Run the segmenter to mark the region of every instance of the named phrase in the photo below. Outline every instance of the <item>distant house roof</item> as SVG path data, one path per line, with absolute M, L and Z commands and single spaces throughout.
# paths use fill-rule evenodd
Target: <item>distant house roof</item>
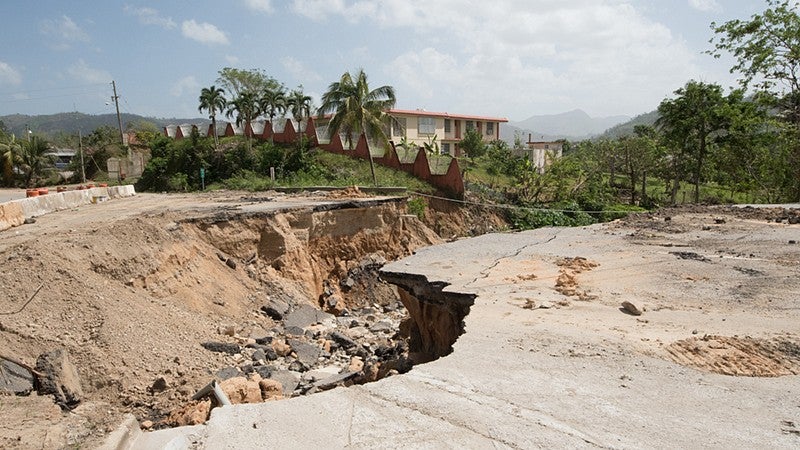
M 492 122 L 508 122 L 507 118 L 468 115 L 447 113 L 448 112 L 439 112 L 427 111 L 423 109 L 411 110 L 392 109 L 388 111 L 389 114 L 400 115 L 425 116 L 426 117 L 440 117 L 453 119 L 485 121 Z
M 448 112 L 439 112 L 427 111 L 423 109 L 412 110 L 390 109 L 387 114 L 394 115 L 419 116 L 430 117 L 440 117 L 452 119 L 467 120 L 472 120 L 490 122 L 499 122 L 504 123 L 509 122 L 507 118 L 483 116 L 468 115 L 447 113 Z M 330 119 L 333 114 L 327 114 L 322 117 L 322 119 Z

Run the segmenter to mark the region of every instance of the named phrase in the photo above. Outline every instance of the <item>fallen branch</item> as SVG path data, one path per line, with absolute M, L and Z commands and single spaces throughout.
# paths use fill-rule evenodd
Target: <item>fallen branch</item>
M 17 311 L 9 312 L 0 312 L 0 315 L 9 315 L 16 314 L 24 310 L 44 286 L 44 283 L 42 283 L 23 305 Z
M 36 370 L 31 366 L 15 358 L 8 356 L 4 354 L 0 353 L 0 359 L 6 360 L 11 362 L 29 371 L 33 374 L 40 377 L 45 375 Z

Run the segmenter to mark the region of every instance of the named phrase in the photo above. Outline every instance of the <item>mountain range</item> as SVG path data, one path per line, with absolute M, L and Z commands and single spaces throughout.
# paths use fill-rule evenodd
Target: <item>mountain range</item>
M 91 115 L 78 112 L 68 112 L 48 115 L 23 115 L 19 114 L 0 116 L 0 120 L 8 131 L 18 136 L 24 136 L 27 127 L 34 133 L 50 138 L 60 134 L 74 134 L 80 131 L 85 135 L 102 126 L 119 127 L 116 114 Z M 172 124 L 192 123 L 197 124 L 210 123 L 209 119 L 193 118 L 189 119 L 177 118 L 158 118 L 148 117 L 124 113 L 119 116 L 124 130 L 131 125 L 142 123 L 150 123 L 159 128 Z
M 503 124 L 500 128 L 500 138 L 510 143 L 514 143 L 515 135 L 519 135 L 523 142 L 527 142 L 529 138 L 535 141 L 551 141 L 562 139 L 577 141 L 602 135 L 612 138 L 632 132 L 634 125 L 641 123 L 652 124 L 657 116 L 655 111 L 638 116 L 632 119 L 627 116 L 616 116 L 593 118 L 583 111 L 579 109 L 563 113 L 551 115 L 534 115 L 522 121 Z M 62 134 L 74 134 L 80 131 L 87 135 L 100 126 L 118 127 L 116 114 L 91 115 L 77 112 L 55 114 L 30 116 L 20 114 L 0 116 L 0 120 L 7 130 L 19 136 L 24 136 L 27 127 L 35 133 L 50 138 Z M 149 123 L 158 128 L 171 124 L 193 123 L 198 124 L 208 124 L 210 120 L 202 118 L 160 118 L 148 117 L 132 114 L 120 114 L 123 129 L 136 124 Z
M 630 120 L 629 116 L 620 115 L 616 116 L 593 118 L 579 108 L 565 113 L 550 115 L 535 115 L 518 122 L 510 122 L 501 126 L 501 133 L 500 138 L 512 144 L 516 134 L 519 134 L 523 142 L 527 142 L 529 138 L 534 141 L 552 141 L 560 139 L 575 141 L 586 139 L 600 135 L 610 128 Z

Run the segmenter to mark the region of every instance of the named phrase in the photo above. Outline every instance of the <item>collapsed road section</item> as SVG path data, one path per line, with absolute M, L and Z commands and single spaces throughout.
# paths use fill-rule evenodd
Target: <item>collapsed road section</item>
M 35 223 L 14 228 L 0 243 L 0 258 L 3 262 L 0 285 L 7 295 L 0 302 L 0 343 L 3 375 L 13 374 L 15 386 L 3 376 L 3 388 L 23 396 L 1 398 L 2 419 L 25 417 L 31 409 L 44 411 L 40 426 L 0 434 L 0 447 L 24 447 L 49 435 L 55 449 L 67 445 L 91 445 L 118 424 L 123 414 L 132 413 L 139 424 L 151 429 L 203 423 L 220 400 L 213 395 L 196 396 L 214 382 L 205 394 L 223 392 L 230 403 L 253 403 L 316 393 L 338 386 L 365 383 L 408 371 L 414 363 L 431 358 L 409 353 L 408 336 L 399 330 L 420 330 L 406 314 L 396 288 L 378 277 L 378 270 L 387 262 L 410 254 L 417 249 L 442 241 L 415 216 L 406 214 L 404 198 L 365 198 L 356 190 L 306 196 L 275 194 L 215 193 L 198 196 L 144 194 L 39 217 Z M 59 368 L 50 380 L 39 377 L 38 360 L 58 350 Z M 63 385 L 68 378 L 74 388 L 58 407 L 42 384 Z M 59 406 L 72 418 L 69 432 L 62 424 Z

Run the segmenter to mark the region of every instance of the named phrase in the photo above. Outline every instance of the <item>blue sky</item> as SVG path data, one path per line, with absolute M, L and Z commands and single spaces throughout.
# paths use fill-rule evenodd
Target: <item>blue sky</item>
M 731 86 L 736 77 L 728 73 L 732 59 L 716 60 L 702 53 L 710 48 L 710 22 L 748 17 L 767 8 L 764 0 L 298 0 L 156 1 L 4 0 L 2 6 L 4 35 L 0 55 L 0 114 L 47 114 L 74 110 L 92 114 L 113 112 L 111 80 L 116 81 L 122 112 L 159 117 L 200 117 L 197 98 L 201 88 L 214 84 L 221 67 L 261 68 L 291 89 L 300 85 L 316 100 L 344 71 L 366 70 L 371 86 L 394 85 L 399 108 L 506 117 L 515 122 L 537 114 L 555 114 L 579 108 L 593 116 L 634 115 L 654 110 L 660 101 L 691 79 Z

